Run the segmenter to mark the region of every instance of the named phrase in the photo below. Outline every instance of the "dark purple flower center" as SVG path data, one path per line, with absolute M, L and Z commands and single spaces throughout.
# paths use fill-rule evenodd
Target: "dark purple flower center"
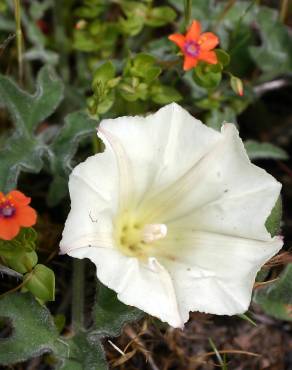
M 8 218 L 12 217 L 15 213 L 16 209 L 15 208 L 9 201 L 5 201 L 5 202 L 0 203 L 0 217 L 4 218 Z
M 197 57 L 199 55 L 200 51 L 200 46 L 197 42 L 190 40 L 185 42 L 184 49 L 187 55 L 194 57 Z

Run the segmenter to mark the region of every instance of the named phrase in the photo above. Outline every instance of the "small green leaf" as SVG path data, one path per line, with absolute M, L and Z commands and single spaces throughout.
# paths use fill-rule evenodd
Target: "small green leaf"
M 93 313 L 95 321 L 94 331 L 100 335 L 113 336 L 118 336 L 121 331 L 123 326 L 127 323 L 131 321 L 135 321 L 143 317 L 143 312 L 133 307 L 128 306 L 124 304 L 117 299 L 117 294 L 113 291 L 101 284 L 100 284 L 95 306 L 94 307 Z
M 268 314 L 278 319 L 292 321 L 292 264 L 288 264 L 282 273 L 277 281 L 257 289 L 255 293 L 254 298 L 255 303 L 259 304 L 264 311 Z
M 145 19 L 145 24 L 151 27 L 158 27 L 163 26 L 166 24 L 174 21 L 176 17 L 176 13 L 173 9 L 168 6 L 158 6 L 160 7 L 155 7 L 149 10 Z
M 281 197 L 279 197 L 276 202 L 276 203 L 271 212 L 265 223 L 265 226 L 267 230 L 271 235 L 273 237 L 279 234 L 281 226 L 282 212 L 282 201 Z
M 7 365 L 26 360 L 54 350 L 56 341 L 58 337 L 58 332 L 55 327 L 52 317 L 46 307 L 42 306 L 34 299 L 30 293 L 23 294 L 19 293 L 7 295 L 0 300 L 0 317 L 8 318 L 13 328 L 12 334 L 7 338 L 1 339 L 0 363 L 3 365 Z
M 55 276 L 53 271 L 47 267 L 41 264 L 35 266 L 32 272 L 28 273 L 24 276 L 24 280 L 28 279 L 24 286 L 36 297 L 44 301 L 53 301 L 55 298 Z
M 101 84 L 106 85 L 107 82 L 115 77 L 115 68 L 113 64 L 109 61 L 103 64 L 95 70 L 94 74 L 93 83 L 93 89 L 96 84 Z
M 213 66 L 205 65 L 207 64 L 200 62 L 194 70 L 193 74 L 193 78 L 195 82 L 196 83 L 200 86 L 205 88 L 210 89 L 216 88 L 219 84 L 222 78 L 221 68 L 220 64 L 218 64 Z
M 10 240 L 4 240 L 0 239 L 0 256 L 3 256 L 5 258 L 14 258 L 21 257 L 24 253 L 28 253 L 34 251 L 36 244 L 37 234 L 33 228 L 21 228 L 19 233 L 14 239 Z
M 151 94 L 152 100 L 156 103 L 160 105 L 168 104 L 168 103 L 180 101 L 182 99 L 182 95 L 174 88 L 170 86 L 162 85 L 154 85 L 151 90 Z
M 220 64 L 224 67 L 226 67 L 230 62 L 230 58 L 229 54 L 225 51 L 221 49 L 215 49 L 215 52 L 217 56 L 217 58 Z
M 6 264 L 11 268 L 16 271 L 23 274 L 31 271 L 38 261 L 38 257 L 35 251 L 34 250 L 30 252 L 26 252 L 15 254 L 10 257 L 6 257 L 5 260 Z
M 288 155 L 285 150 L 270 143 L 262 143 L 252 140 L 247 140 L 249 141 L 245 141 L 244 145 L 249 157 L 251 160 L 264 159 L 272 159 L 285 160 L 289 158 Z

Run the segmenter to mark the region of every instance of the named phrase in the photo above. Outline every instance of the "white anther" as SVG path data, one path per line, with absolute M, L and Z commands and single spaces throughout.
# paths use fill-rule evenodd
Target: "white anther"
M 167 234 L 167 226 L 164 224 L 148 224 L 144 226 L 142 234 L 142 240 L 146 243 L 152 243 L 155 241 L 165 238 Z

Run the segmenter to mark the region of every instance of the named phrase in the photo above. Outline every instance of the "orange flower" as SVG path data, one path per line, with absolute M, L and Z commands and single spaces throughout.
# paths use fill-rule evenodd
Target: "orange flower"
M 216 54 L 213 50 L 219 43 L 218 37 L 214 34 L 210 32 L 201 33 L 201 26 L 199 21 L 193 21 L 185 36 L 181 34 L 173 34 L 167 37 L 177 45 L 178 45 L 185 57 L 183 67 L 185 71 L 189 70 L 196 66 L 199 61 L 204 61 L 210 64 L 217 64 L 218 60 Z
M 25 196 L 21 191 L 13 190 L 5 196 L 1 191 L 0 194 L 0 238 L 6 240 L 11 240 L 19 233 L 20 227 L 29 227 L 35 224 L 37 216 L 36 211 L 28 205 L 32 199 Z

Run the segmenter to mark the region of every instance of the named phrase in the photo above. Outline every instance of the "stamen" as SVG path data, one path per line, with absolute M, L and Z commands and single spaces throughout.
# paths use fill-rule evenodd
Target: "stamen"
M 5 218 L 9 218 L 13 216 L 15 214 L 16 210 L 13 204 L 8 200 L 4 198 L 4 201 L 3 198 L 0 204 L 0 217 Z
M 158 240 L 165 238 L 167 234 L 167 226 L 164 224 L 148 224 L 144 226 L 142 233 L 142 240 L 146 243 L 151 243 Z
M 197 57 L 199 55 L 200 51 L 200 46 L 197 42 L 190 40 L 186 42 L 184 46 L 185 53 L 192 57 Z

